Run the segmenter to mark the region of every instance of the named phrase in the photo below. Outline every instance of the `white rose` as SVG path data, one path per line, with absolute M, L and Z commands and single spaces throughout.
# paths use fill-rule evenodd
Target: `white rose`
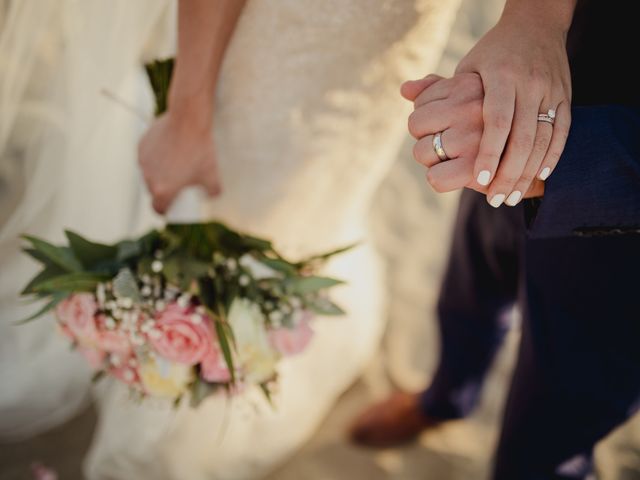
M 274 376 L 279 355 L 271 345 L 265 327 L 265 318 L 257 305 L 246 299 L 236 298 L 232 303 L 228 316 L 228 320 L 234 334 L 237 350 L 237 358 L 244 373 L 245 381 L 252 383 L 261 383 L 270 379 Z

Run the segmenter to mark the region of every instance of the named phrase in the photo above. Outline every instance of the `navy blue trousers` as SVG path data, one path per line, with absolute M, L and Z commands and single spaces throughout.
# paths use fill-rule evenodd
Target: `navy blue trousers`
M 468 414 L 477 402 L 482 383 L 507 329 L 505 313 L 515 302 L 519 303 L 523 316 L 522 336 L 518 359 L 507 402 L 503 425 L 495 460 L 493 480 L 587 479 L 594 444 L 631 415 L 640 397 L 640 241 L 638 235 L 597 237 L 567 237 L 556 239 L 532 239 L 525 236 L 523 208 L 490 208 L 483 195 L 467 190 L 462 196 L 455 228 L 454 239 L 438 305 L 442 349 L 440 363 L 432 383 L 422 396 L 423 410 L 430 416 L 442 419 L 460 418 Z

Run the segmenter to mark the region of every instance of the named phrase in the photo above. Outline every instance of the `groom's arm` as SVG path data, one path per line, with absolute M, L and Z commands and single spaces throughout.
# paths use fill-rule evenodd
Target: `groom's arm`
M 530 214 L 529 235 L 533 238 L 547 238 L 580 235 L 599 235 L 640 234 L 640 107 L 602 106 L 574 107 L 572 126 L 565 149 L 553 175 L 546 181 L 544 196 L 538 203 L 532 202 L 527 206 Z

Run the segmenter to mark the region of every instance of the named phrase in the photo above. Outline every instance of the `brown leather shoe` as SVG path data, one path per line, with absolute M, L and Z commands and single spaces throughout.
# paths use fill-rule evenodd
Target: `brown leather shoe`
M 349 431 L 351 441 L 362 446 L 377 448 L 384 448 L 397 446 L 414 440 L 423 430 L 436 426 L 439 422 L 425 416 L 420 409 L 419 400 L 419 394 L 397 392 L 378 404 L 371 406 L 356 418 Z

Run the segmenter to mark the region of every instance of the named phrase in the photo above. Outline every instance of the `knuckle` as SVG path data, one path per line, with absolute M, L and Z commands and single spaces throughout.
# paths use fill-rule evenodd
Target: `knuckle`
M 545 136 L 537 136 L 535 141 L 534 144 L 534 151 L 537 153 L 543 152 L 542 153 L 546 152 L 547 149 L 549 145 L 549 138 Z
M 518 183 L 526 185 L 529 185 L 534 179 L 534 174 L 530 172 L 526 171 L 528 172 L 523 172 L 518 182 Z
M 519 152 L 523 152 L 530 151 L 535 139 L 533 135 L 526 133 L 514 137 L 511 141 L 511 146 L 515 151 Z
M 519 176 L 509 172 L 510 173 L 498 173 L 493 183 L 497 187 L 513 186 L 519 179 Z
M 500 159 L 502 152 L 492 147 L 485 147 L 479 149 L 478 154 L 479 161 L 478 162 L 478 167 L 482 170 L 490 170 L 490 171 L 494 169 L 493 165 L 495 165 Z
M 562 154 L 562 150 L 553 148 L 555 149 L 548 150 L 547 157 L 552 160 L 555 161 L 559 160 Z
M 415 111 L 411 113 L 408 119 L 408 130 L 410 134 L 414 137 L 418 137 L 419 135 L 419 121 L 417 117 L 417 112 Z

